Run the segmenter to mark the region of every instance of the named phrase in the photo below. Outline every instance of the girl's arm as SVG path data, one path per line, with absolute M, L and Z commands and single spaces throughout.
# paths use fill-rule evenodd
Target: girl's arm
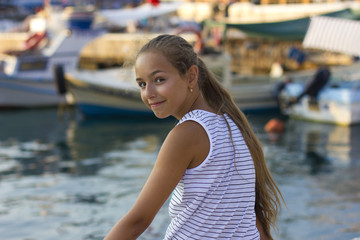
M 177 126 L 169 133 L 160 150 L 157 160 L 149 177 L 135 203 L 128 213 L 114 226 L 105 238 L 105 240 L 116 240 L 135 239 L 143 233 L 150 224 L 161 207 L 172 192 L 188 167 L 193 162 L 198 162 L 204 160 L 208 153 L 209 149 L 209 141 L 206 133 L 200 125 L 192 121 L 187 121 Z

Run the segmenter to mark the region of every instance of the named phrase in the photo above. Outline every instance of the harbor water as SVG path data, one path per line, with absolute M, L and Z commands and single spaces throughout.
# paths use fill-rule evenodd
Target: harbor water
M 152 168 L 161 144 L 169 131 L 176 123 L 175 119 L 161 120 L 153 118 L 128 118 L 86 119 L 79 112 L 67 113 L 59 117 L 57 109 L 40 109 L 34 110 L 0 111 L 0 239 L 7 240 L 89 240 L 102 239 L 118 219 L 127 212 L 134 202 Z M 360 239 L 360 126 L 345 127 L 307 122 L 290 119 L 286 121 L 286 131 L 280 135 L 269 135 L 264 130 L 265 123 L 276 114 L 249 114 L 248 118 L 262 143 L 267 163 L 285 199 L 287 206 L 283 206 L 278 221 L 278 232 L 273 231 L 275 239 L 286 240 L 322 239 L 327 240 L 349 240 Z M 147 230 L 140 239 L 162 239 L 169 220 L 166 203 Z

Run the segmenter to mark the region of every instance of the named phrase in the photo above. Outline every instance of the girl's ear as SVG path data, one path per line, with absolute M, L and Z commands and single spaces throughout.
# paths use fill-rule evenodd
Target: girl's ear
M 197 66 L 196 65 L 192 65 L 189 69 L 188 71 L 189 81 L 190 87 L 193 88 L 196 86 L 198 78 L 199 72 L 199 70 Z

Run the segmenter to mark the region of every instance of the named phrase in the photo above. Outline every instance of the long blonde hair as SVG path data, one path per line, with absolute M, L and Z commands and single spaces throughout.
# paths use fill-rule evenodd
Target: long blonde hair
M 270 226 L 276 228 L 276 219 L 280 209 L 281 203 L 280 198 L 284 201 L 281 193 L 270 173 L 267 167 L 264 156 L 261 144 L 249 124 L 246 117 L 241 110 L 237 107 L 228 91 L 224 88 L 205 64 L 194 51 L 192 45 L 179 36 L 164 34 L 156 37 L 143 46 L 138 53 L 138 57 L 142 53 L 148 51 L 156 51 L 162 53 L 173 66 L 178 70 L 180 75 L 184 75 L 192 65 L 196 65 L 199 69 L 198 85 L 201 93 L 210 107 L 217 111 L 218 115 L 226 113 L 236 124 L 240 130 L 252 156 L 255 168 L 256 176 L 255 193 L 256 191 L 255 210 L 257 218 L 263 229 L 265 234 L 269 239 L 273 239 L 271 235 Z

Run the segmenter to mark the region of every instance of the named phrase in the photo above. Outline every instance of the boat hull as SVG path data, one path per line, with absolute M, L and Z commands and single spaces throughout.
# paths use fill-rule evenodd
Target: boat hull
M 148 115 L 153 115 L 152 111 L 146 107 L 144 103 L 141 101 L 140 96 L 135 97 L 133 96 L 129 97 L 129 94 L 125 92 L 117 91 L 117 93 L 109 94 L 104 91 L 99 91 L 95 89 L 87 88 L 79 88 L 73 85 L 69 89 L 75 100 L 77 106 L 84 115 L 89 116 L 98 116 L 121 115 L 135 115 L 139 116 Z
M 265 111 L 278 110 L 278 105 L 276 99 L 273 94 L 273 90 L 276 83 L 269 83 L 271 82 L 263 83 L 265 82 L 260 83 L 256 83 L 256 81 L 246 83 L 241 83 L 238 85 L 234 85 L 228 89 L 233 98 L 235 103 L 242 111 L 247 112 L 260 112 Z
M 117 87 L 109 85 L 103 85 L 95 82 L 91 82 L 69 73 L 66 76 L 66 81 L 67 91 L 70 92 L 73 97 L 75 104 L 85 116 L 112 116 L 116 115 L 123 116 L 127 115 L 138 116 L 154 116 L 151 110 L 142 102 L 139 89 L 133 84 L 126 84 L 122 87 Z M 114 82 L 122 80 L 115 79 Z M 114 79 L 113 77 L 108 79 Z
M 298 119 L 300 119 L 317 122 L 327 123 L 345 126 L 347 126 L 355 124 L 360 123 L 360 103 L 347 104 L 343 104 L 335 102 L 326 102 L 320 101 L 317 105 L 313 105 L 307 100 L 309 99 L 304 99 L 301 104 L 294 107 L 291 112 L 291 117 Z
M 45 82 L 23 81 L 19 80 L 7 79 L 0 78 L 0 108 L 23 108 L 46 107 L 52 107 L 57 106 L 62 103 L 66 103 L 65 97 L 58 94 L 54 86 L 54 82 Z

